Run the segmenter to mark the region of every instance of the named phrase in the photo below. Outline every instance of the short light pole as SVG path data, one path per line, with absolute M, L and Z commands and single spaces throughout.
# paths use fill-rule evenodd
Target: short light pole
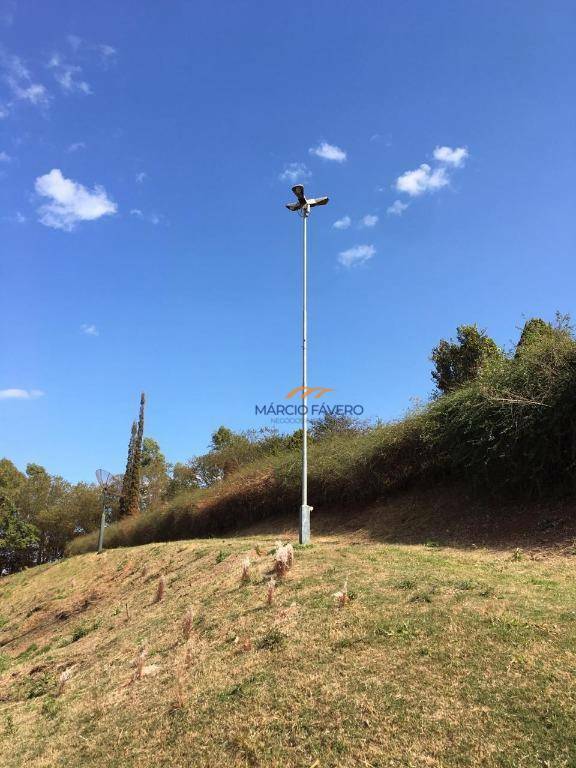
M 307 443 L 308 429 L 307 398 L 308 377 L 307 372 L 307 240 L 307 223 L 311 208 L 321 205 L 327 205 L 329 197 L 313 198 L 306 198 L 304 194 L 304 187 L 296 184 L 292 189 L 297 199 L 297 203 L 292 203 L 285 205 L 289 210 L 297 212 L 301 216 L 303 223 L 303 276 L 302 353 L 302 398 L 303 402 L 302 413 L 302 501 L 300 509 L 299 526 L 299 544 L 308 544 L 310 540 L 310 513 L 314 507 L 308 505 L 307 483 L 308 465 Z
M 110 486 L 114 479 L 114 476 L 109 472 L 99 468 L 96 472 L 96 477 L 99 485 L 102 491 L 102 511 L 101 518 L 97 553 L 101 555 L 104 545 L 104 535 L 106 524 L 106 516 L 108 505 L 108 498 Z

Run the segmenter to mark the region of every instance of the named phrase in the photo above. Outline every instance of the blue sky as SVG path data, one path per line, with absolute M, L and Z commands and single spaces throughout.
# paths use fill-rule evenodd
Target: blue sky
M 98 466 L 122 472 L 130 427 L 142 388 L 148 395 L 147 434 L 157 439 L 171 462 L 205 451 L 211 432 L 222 423 L 237 429 L 267 425 L 267 419 L 254 416 L 254 404 L 281 400 L 300 381 L 300 220 L 285 209 L 293 180 L 304 180 L 311 194 L 331 196 L 330 205 L 314 211 L 310 229 L 310 385 L 334 388 L 330 402 L 363 403 L 367 416 L 399 417 L 415 397 L 426 398 L 431 391 L 429 353 L 440 338 L 453 335 L 457 324 L 476 322 L 508 347 L 525 317 L 575 311 L 576 10 L 572 2 L 320 2 L 308 5 L 246 2 L 8 2 L 0 2 L 0 451 L 22 467 L 34 460 L 71 480 L 91 480 Z

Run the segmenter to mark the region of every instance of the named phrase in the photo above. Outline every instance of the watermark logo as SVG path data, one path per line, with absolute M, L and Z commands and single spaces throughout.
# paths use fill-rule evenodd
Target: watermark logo
M 333 390 L 329 388 L 321 387 L 307 387 L 301 386 L 293 389 L 286 395 L 286 399 L 290 399 L 299 393 L 302 399 L 312 395 L 312 393 L 317 393 L 313 396 L 318 399 L 324 394 L 328 392 L 332 392 Z
M 328 416 L 337 416 L 358 417 L 364 415 L 364 407 L 357 403 L 341 403 L 331 404 L 323 401 L 310 403 L 279 403 L 274 401 L 268 404 L 255 404 L 255 416 L 274 417 L 270 420 L 275 424 L 300 423 L 301 417 L 305 414 L 313 418 L 322 418 Z M 299 386 L 289 391 L 285 396 L 285 400 L 294 400 L 311 398 L 313 400 L 319 400 L 325 395 L 334 391 L 332 388 L 322 387 L 307 387 Z

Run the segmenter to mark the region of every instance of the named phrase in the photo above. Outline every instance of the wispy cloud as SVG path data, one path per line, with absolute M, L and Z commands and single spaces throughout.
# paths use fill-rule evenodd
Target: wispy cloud
M 11 27 L 14 22 L 16 9 L 16 0 L 5 0 L 0 3 L 0 23 L 7 27 Z
M 144 213 L 141 209 L 135 208 L 130 210 L 130 215 L 154 225 L 158 225 L 167 221 L 164 216 L 160 214 L 154 212 L 150 213 Z
M 16 211 L 15 214 L 2 217 L 2 220 L 8 222 L 12 224 L 22 224 L 26 223 L 27 219 L 20 211 Z
M 343 266 L 347 268 L 358 266 L 373 258 L 376 252 L 374 245 L 357 245 L 338 254 L 338 262 Z
M 395 186 L 398 191 L 406 193 L 413 197 L 421 195 L 429 191 L 434 191 L 446 186 L 449 184 L 449 179 L 445 169 L 441 168 L 432 169 L 430 165 L 423 163 L 419 168 L 412 171 L 408 171 L 397 178 Z
M 409 203 L 405 203 L 400 200 L 397 200 L 388 207 L 386 211 L 388 215 L 401 216 L 404 212 L 409 206 Z
M 98 43 L 95 47 L 103 58 L 108 59 L 117 56 L 117 50 L 113 46 L 102 43 Z
M 143 171 L 136 173 L 135 179 L 138 184 L 142 184 L 148 177 L 147 173 Z
M 4 151 L 0 151 L 0 163 L 7 163 L 11 162 L 12 158 Z
M 104 216 L 116 213 L 117 205 L 109 199 L 104 188 L 98 185 L 91 191 L 79 183 L 64 177 L 60 169 L 53 169 L 47 174 L 38 177 L 35 182 L 35 190 L 40 196 L 50 199 L 38 209 L 39 221 L 46 226 L 67 231 L 72 231 L 78 222 L 98 219 Z
M 299 181 L 303 181 L 311 177 L 311 172 L 304 163 L 298 162 L 293 162 L 285 165 L 284 169 L 279 176 L 280 181 L 285 181 L 295 183 Z
M 332 145 L 324 141 L 317 146 L 309 149 L 310 154 L 317 156 L 326 160 L 342 163 L 347 159 L 347 152 L 335 145 Z
M 44 85 L 34 82 L 28 69 L 19 57 L 4 52 L 0 50 L 0 65 L 3 72 L 3 78 L 9 87 L 13 96 L 16 101 L 24 101 L 37 106 L 47 106 L 50 99 L 48 92 Z M 5 112 L 10 111 L 10 104 L 5 104 L 1 109 Z
M 74 153 L 81 150 L 86 148 L 86 144 L 84 142 L 81 141 L 72 143 L 68 146 L 66 151 L 69 153 Z
M 453 148 L 446 146 L 437 146 L 434 151 L 433 156 L 438 161 L 458 168 L 462 166 L 469 155 L 468 149 L 464 147 Z
M 77 93 L 82 93 L 86 95 L 92 94 L 92 87 L 81 76 L 82 68 L 77 65 L 68 63 L 60 53 L 53 54 L 48 63 L 48 67 L 53 73 L 54 78 L 64 92 L 68 94 Z
M 373 228 L 378 223 L 379 217 L 376 215 L 371 214 L 367 214 L 361 219 L 360 224 L 360 228 Z
M 352 222 L 350 216 L 346 215 L 332 224 L 333 228 L 340 230 L 344 230 L 350 227 Z
M 14 399 L 19 400 L 27 400 L 36 399 L 43 396 L 44 392 L 38 389 L 31 389 L 31 390 L 15 388 L 9 388 L 0 390 L 0 400 Z
M 74 52 L 77 52 L 81 46 L 82 46 L 83 42 L 82 38 L 74 34 L 69 34 L 67 37 L 67 41 Z
M 117 50 L 112 46 L 105 43 L 92 43 L 75 34 L 69 34 L 66 39 L 72 51 L 76 54 L 82 50 L 95 52 L 103 59 L 109 60 L 117 56 Z
M 99 336 L 99 332 L 95 324 L 82 324 L 80 328 L 82 333 L 89 336 Z

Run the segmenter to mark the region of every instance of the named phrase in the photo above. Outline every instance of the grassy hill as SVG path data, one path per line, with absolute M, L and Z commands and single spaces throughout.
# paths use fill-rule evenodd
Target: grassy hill
M 412 494 L 373 509 L 329 535 L 318 518 L 314 545 L 296 549 L 294 566 L 278 585 L 272 606 L 266 600 L 275 536 L 262 527 L 237 538 L 192 540 L 114 549 L 100 556 L 90 553 L 0 579 L 0 737 L 2 764 L 5 768 L 103 766 L 110 768 L 166 766 L 326 768 L 340 766 L 452 767 L 567 768 L 576 764 L 576 689 L 574 682 L 576 635 L 576 561 L 563 531 L 563 548 L 550 547 L 546 540 L 562 525 L 554 524 L 521 550 L 503 536 L 497 547 L 473 546 L 483 538 L 480 528 L 469 536 L 466 548 L 443 546 L 452 535 L 418 544 L 389 543 L 412 530 L 424 499 Z M 370 523 L 388 515 L 398 521 L 390 536 Z M 349 601 L 339 608 L 333 596 L 348 579 Z M 250 557 L 249 581 L 241 581 L 242 560 Z M 422 528 L 419 536 L 442 531 L 440 523 Z M 165 580 L 164 596 L 155 602 L 161 574 Z M 276 535 L 293 536 L 280 519 Z M 442 512 L 442 495 L 427 507 Z M 183 629 L 191 609 L 189 640 Z

